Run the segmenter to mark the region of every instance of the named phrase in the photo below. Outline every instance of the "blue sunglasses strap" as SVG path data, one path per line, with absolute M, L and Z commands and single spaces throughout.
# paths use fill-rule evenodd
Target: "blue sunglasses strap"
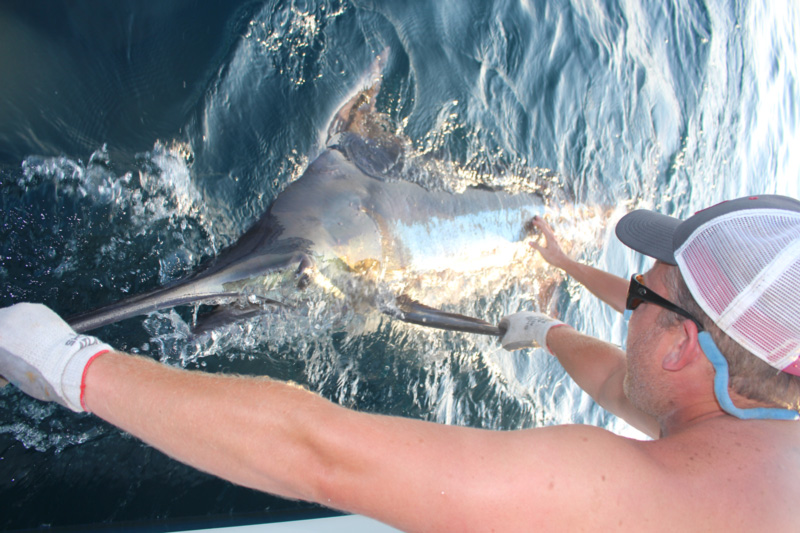
M 800 420 L 800 413 L 789 409 L 760 407 L 743 409 L 736 407 L 733 403 L 728 390 L 729 382 L 729 371 L 727 361 L 721 353 L 708 332 L 704 331 L 698 334 L 698 339 L 702 349 L 713 366 L 715 370 L 714 389 L 717 400 L 723 410 L 729 414 L 741 419 L 765 419 L 788 420 Z

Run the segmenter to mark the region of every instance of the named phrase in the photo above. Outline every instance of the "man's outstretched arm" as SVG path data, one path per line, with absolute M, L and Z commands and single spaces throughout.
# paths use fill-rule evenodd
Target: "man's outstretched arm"
M 658 437 L 659 427 L 656 420 L 637 409 L 626 397 L 624 389 L 624 381 L 627 370 L 627 361 L 625 353 L 614 345 L 580 333 L 556 319 L 537 312 L 523 311 L 503 317 L 498 326 L 502 334 L 501 343 L 505 349 L 512 350 L 540 346 L 556 357 L 576 383 L 602 406 L 651 436 Z
M 86 372 L 85 403 L 89 410 L 183 462 L 236 483 L 291 498 L 299 498 L 370 516 L 406 531 L 528 530 L 556 524 L 578 526 L 581 520 L 611 524 L 615 509 L 600 503 L 615 494 L 634 494 L 625 478 L 613 474 L 628 461 L 638 462 L 644 458 L 630 441 L 590 426 L 563 426 L 511 432 L 444 426 L 422 421 L 360 413 L 340 407 L 298 387 L 261 378 L 215 375 L 169 368 L 147 359 L 111 352 L 95 359 Z M 571 511 L 576 506 L 593 509 L 591 513 L 575 517 Z

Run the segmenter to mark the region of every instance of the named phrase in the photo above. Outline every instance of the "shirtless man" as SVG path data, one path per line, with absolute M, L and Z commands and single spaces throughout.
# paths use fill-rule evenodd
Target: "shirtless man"
M 800 202 L 782 196 L 739 199 L 704 210 L 684 222 L 648 211 L 636 211 L 621 219 L 616 231 L 624 243 L 657 259 L 655 266 L 631 284 L 566 258 L 545 223 L 536 221 L 546 237 L 536 246 L 547 260 L 571 274 L 618 310 L 634 308 L 629 324 L 627 354 L 612 345 L 584 335 L 544 315 L 520 313 L 504 318 L 504 346 L 544 345 L 555 355 L 577 382 L 602 405 L 653 437 L 652 441 L 631 440 L 596 427 L 569 425 L 503 432 L 449 426 L 351 411 L 293 385 L 262 378 L 216 375 L 170 368 L 147 359 L 119 353 L 92 337 L 78 336 L 56 315 L 43 306 L 20 304 L 0 311 L 0 373 L 29 394 L 97 415 L 182 461 L 242 485 L 373 517 L 406 531 L 743 530 L 787 531 L 799 529 L 793 508 L 800 486 L 800 403 L 800 325 Z M 718 365 L 716 345 L 727 356 L 732 382 L 715 385 L 715 367 L 726 380 L 729 372 Z M 720 332 L 718 322 L 735 341 Z

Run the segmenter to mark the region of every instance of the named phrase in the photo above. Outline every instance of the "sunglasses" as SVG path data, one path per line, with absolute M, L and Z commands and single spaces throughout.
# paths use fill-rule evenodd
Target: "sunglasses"
M 703 331 L 704 329 L 700 321 L 693 316 L 687 311 L 679 307 L 646 287 L 643 283 L 643 276 L 640 274 L 634 274 L 631 279 L 626 300 L 626 309 L 631 310 L 635 310 L 641 303 L 651 303 L 678 314 L 694 322 L 697 326 L 699 331 Z

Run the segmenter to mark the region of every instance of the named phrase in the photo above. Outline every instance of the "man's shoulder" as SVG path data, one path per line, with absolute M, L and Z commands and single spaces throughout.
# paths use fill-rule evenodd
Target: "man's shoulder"
M 795 528 L 794 519 L 787 511 L 793 508 L 792 495 L 800 492 L 800 423 L 783 421 L 745 421 L 727 418 L 697 427 L 682 433 L 655 441 L 645 448 L 645 452 L 664 467 L 664 474 L 661 478 L 666 486 L 681 487 L 680 503 L 688 516 L 705 517 L 710 528 L 725 525 L 741 528 L 782 530 L 791 523 Z M 725 517 L 707 513 L 711 506 L 727 509 Z
M 514 484 L 516 493 L 526 494 L 526 500 L 536 503 L 525 518 L 530 530 L 553 529 L 554 520 L 558 520 L 559 528 L 565 530 L 593 529 L 602 530 L 652 529 L 655 525 L 651 518 L 670 497 L 664 480 L 671 474 L 648 449 L 653 443 L 624 437 L 594 426 L 582 425 L 560 425 L 521 432 L 518 449 L 504 450 L 514 454 L 519 459 L 513 480 L 505 480 Z
M 652 444 L 656 441 L 640 440 L 618 435 L 608 430 L 594 426 L 574 424 L 576 425 L 560 425 L 529 430 L 524 437 L 524 448 L 527 452 L 536 451 L 535 457 L 542 458 L 551 457 L 555 460 L 545 468 L 552 469 L 554 475 L 573 476 L 577 479 L 592 477 L 610 481 L 620 472 L 638 472 L 642 474 L 633 478 L 623 476 L 619 478 L 623 487 L 635 485 L 640 478 L 657 476 L 662 466 L 657 453 L 652 451 Z
M 593 517 L 576 517 L 576 526 L 590 518 L 595 525 L 604 524 L 615 527 L 624 521 L 631 527 L 633 522 L 645 529 L 661 527 L 718 529 L 724 527 L 739 529 L 744 525 L 772 524 L 780 530 L 789 518 L 784 509 L 792 509 L 791 496 L 800 490 L 800 426 L 742 423 L 737 424 L 716 423 L 657 440 L 634 440 L 591 426 L 560 426 L 532 431 L 530 437 L 539 450 L 549 450 L 557 460 L 538 467 L 547 479 L 559 480 L 569 485 L 564 502 L 550 496 L 553 506 L 582 503 L 600 505 Z M 726 509 L 725 513 L 709 512 L 713 509 Z

